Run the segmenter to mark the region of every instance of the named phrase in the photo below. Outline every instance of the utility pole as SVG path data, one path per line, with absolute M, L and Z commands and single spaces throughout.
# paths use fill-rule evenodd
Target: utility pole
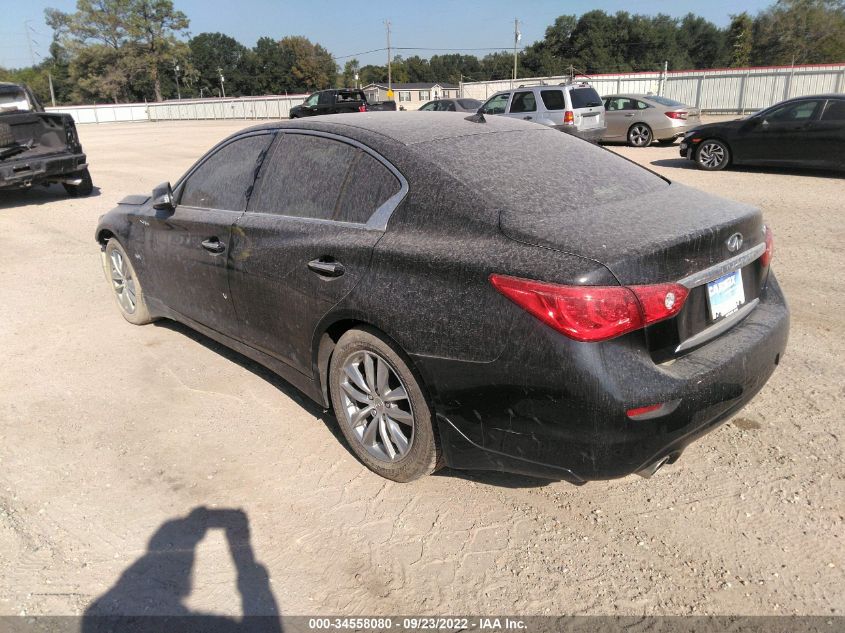
M 32 66 L 36 65 L 35 58 L 30 31 L 33 30 L 29 23 L 32 21 L 30 20 L 24 21 L 25 33 L 27 38 L 28 48 Z
M 389 20 L 385 20 L 386 31 L 387 39 L 387 57 L 388 79 L 388 98 L 392 98 L 392 82 L 391 59 L 391 23 Z
M 222 73 L 222 67 L 218 67 L 217 71 L 218 70 L 220 82 L 220 86 L 221 98 L 225 98 L 225 94 L 224 83 L 225 79 Z
M 49 86 L 51 98 L 52 107 L 56 107 L 56 102 L 54 89 L 52 77 L 52 73 L 48 71 L 48 76 Z
M 174 66 L 174 70 L 177 92 L 177 99 L 181 101 L 181 94 L 179 80 L 179 75 L 180 67 L 177 62 Z
M 513 88 L 515 81 L 517 77 L 517 49 L 518 43 L 521 39 L 521 34 L 519 30 L 519 20 L 515 17 L 514 24 L 514 61 L 513 76 L 511 84 L 511 88 Z

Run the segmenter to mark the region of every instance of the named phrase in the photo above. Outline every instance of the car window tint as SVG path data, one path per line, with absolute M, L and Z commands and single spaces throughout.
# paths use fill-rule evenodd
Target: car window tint
M 536 111 L 536 101 L 533 92 L 521 92 L 515 93 L 511 105 L 510 113 L 532 112 Z
M 400 191 L 401 186 L 399 181 L 387 167 L 368 153 L 361 150 L 356 150 L 356 154 L 351 168 L 342 188 L 336 210 L 331 219 L 345 222 L 366 223 L 375 211 L 390 198 Z
M 317 93 L 312 95 L 304 102 L 304 105 L 308 106 L 312 106 L 316 105 L 320 95 L 321 94 Z
M 541 90 L 541 96 L 542 100 L 547 110 L 563 110 L 565 106 L 563 94 L 561 90 Z
M 457 102 L 464 108 L 470 110 L 477 110 L 481 106 L 481 102 L 473 99 L 461 99 Z
M 217 150 L 190 175 L 183 186 L 179 204 L 193 207 L 239 211 L 245 210 L 250 191 L 252 187 L 260 159 L 272 140 L 272 135 L 264 134 L 239 139 Z
M 250 204 L 250 210 L 289 216 L 325 219 L 333 219 L 339 195 L 350 166 L 358 150 L 349 144 L 317 136 L 289 133 L 283 135 L 261 170 L 253 199 Z
M 832 100 L 828 102 L 825 112 L 820 119 L 825 121 L 845 121 L 845 100 Z
M 445 111 L 449 111 L 453 112 L 456 111 L 456 107 L 454 103 L 454 102 L 449 101 L 444 104 L 443 109 Z
M 487 101 L 483 107 L 484 113 L 491 114 L 503 114 L 504 112 L 510 95 L 506 93 L 504 94 L 496 95 Z
M 425 104 L 419 109 L 422 111 L 433 111 L 435 110 L 437 105 L 436 102 L 430 102 Z
M 601 99 L 597 92 L 592 87 L 585 87 L 583 88 L 574 88 L 569 91 L 573 109 L 597 106 L 603 105 Z
M 771 111 L 765 116 L 765 120 L 775 122 L 805 121 L 811 119 L 818 106 L 819 101 L 800 101 L 800 102 L 788 104 L 784 106 Z

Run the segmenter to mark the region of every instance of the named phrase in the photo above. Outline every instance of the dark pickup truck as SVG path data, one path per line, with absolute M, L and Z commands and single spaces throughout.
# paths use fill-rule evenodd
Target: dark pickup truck
M 352 112 L 383 111 L 396 111 L 396 101 L 387 101 L 375 103 L 368 103 L 365 93 L 358 89 L 331 89 L 317 92 L 311 95 L 300 105 L 292 107 L 289 114 L 291 119 L 311 116 Z
M 53 183 L 61 183 L 70 196 L 84 196 L 92 193 L 93 187 L 86 156 L 83 152 L 72 117 L 66 114 L 47 113 L 36 97 L 26 86 L 9 83 L 0 83 L 0 190 L 27 189 L 37 184 L 47 186 Z

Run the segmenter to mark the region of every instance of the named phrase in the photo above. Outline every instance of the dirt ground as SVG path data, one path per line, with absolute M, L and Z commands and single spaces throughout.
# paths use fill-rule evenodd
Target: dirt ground
M 411 484 L 394 484 L 371 474 L 352 457 L 340 439 L 333 419 L 269 372 L 181 326 L 169 323 L 136 328 L 122 320 L 103 275 L 93 234 L 97 219 L 126 194 L 146 192 L 165 179 L 175 180 L 203 151 L 245 122 L 83 125 L 80 130 L 99 195 L 70 200 L 59 187 L 0 196 L 0 495 L 0 614 L 79 614 L 103 594 L 123 611 L 241 613 L 242 608 L 281 614 L 813 614 L 842 614 L 845 609 L 842 418 L 845 411 L 845 271 L 843 265 L 845 180 L 826 174 L 747 169 L 705 174 L 678 158 L 677 148 L 613 149 L 677 181 L 762 207 L 775 235 L 775 268 L 793 310 L 788 352 L 763 392 L 737 417 L 690 447 L 680 461 L 647 480 L 636 477 L 579 486 L 497 474 L 447 471 Z

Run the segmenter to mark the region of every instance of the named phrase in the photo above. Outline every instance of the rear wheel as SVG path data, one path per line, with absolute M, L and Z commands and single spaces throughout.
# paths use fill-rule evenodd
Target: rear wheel
M 88 196 L 93 192 L 93 182 L 89 171 L 87 168 L 77 174 L 81 181 L 79 184 L 75 184 L 63 183 L 63 186 L 66 191 L 71 197 Z
M 648 147 L 651 143 L 653 139 L 652 129 L 647 125 L 643 123 L 634 124 L 629 130 L 627 137 L 629 145 L 635 147 Z
M 375 330 L 355 328 L 340 337 L 332 356 L 329 375 L 332 404 L 342 432 L 352 450 L 362 463 L 381 476 L 399 482 L 408 482 L 429 474 L 440 466 L 441 452 L 431 409 L 416 377 L 403 354 Z
M 730 151 L 726 144 L 713 138 L 700 142 L 695 155 L 695 159 L 698 165 L 702 169 L 711 171 L 722 170 L 730 163 Z
M 118 243 L 116 239 L 112 238 L 107 243 L 105 251 L 106 256 L 105 263 L 107 277 L 110 281 L 117 303 L 124 318 L 131 323 L 139 325 L 147 324 L 153 321 L 148 310 L 141 285 L 129 258 L 122 246 Z

